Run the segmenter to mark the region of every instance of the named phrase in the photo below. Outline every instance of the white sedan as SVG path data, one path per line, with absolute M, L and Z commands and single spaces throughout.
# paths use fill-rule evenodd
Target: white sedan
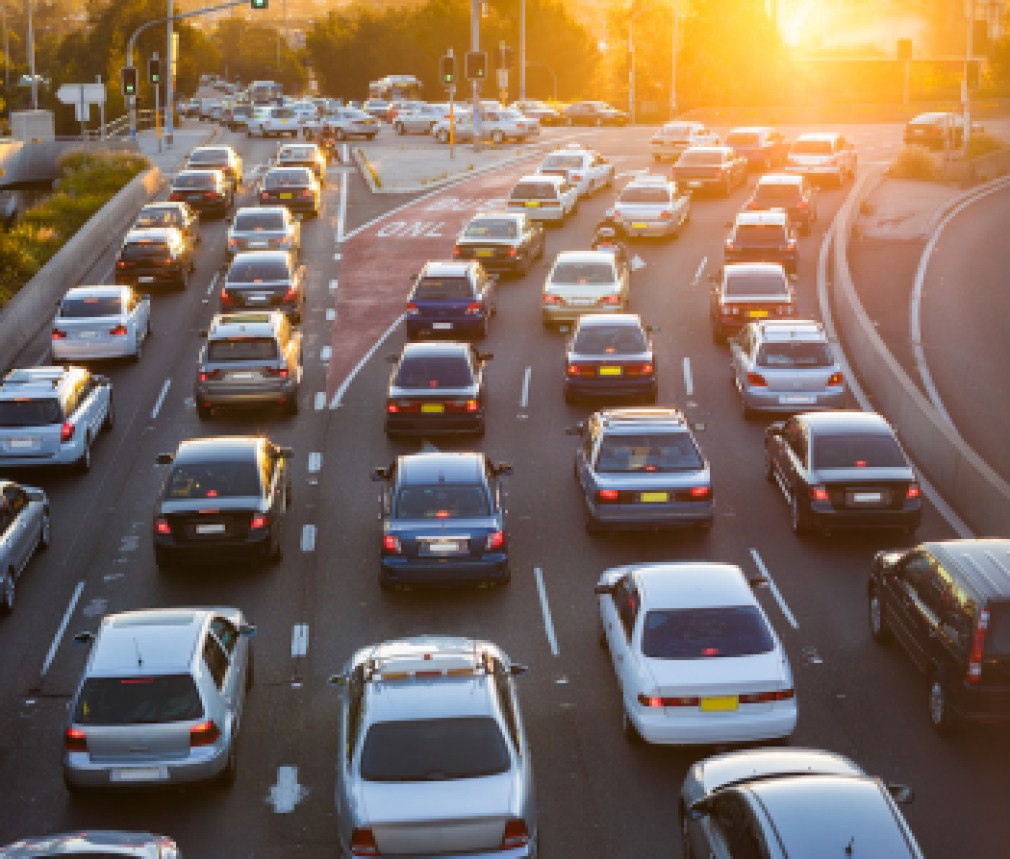
M 579 144 L 573 143 L 565 147 L 549 153 L 541 163 L 536 172 L 541 174 L 562 176 L 577 189 L 580 197 L 586 197 L 598 190 L 612 185 L 615 178 L 615 166 L 598 152 L 584 148 Z
M 149 295 L 137 293 L 132 287 L 125 285 L 72 286 L 60 301 L 52 327 L 51 340 L 52 359 L 54 363 L 126 357 L 139 361 L 147 338 L 151 335 L 151 304 Z
M 739 566 L 707 562 L 665 562 L 621 567 L 605 571 L 595 589 L 599 599 L 602 645 L 609 648 L 621 693 L 625 736 L 653 743 L 682 745 L 763 741 L 789 737 L 796 727 L 797 709 L 792 673 L 785 651 L 753 594 L 753 587 L 767 580 L 760 578 L 749 582 Z

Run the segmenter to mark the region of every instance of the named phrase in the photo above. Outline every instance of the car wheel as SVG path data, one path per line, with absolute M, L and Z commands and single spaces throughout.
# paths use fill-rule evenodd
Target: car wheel
M 890 631 L 886 625 L 885 612 L 881 598 L 875 587 L 870 592 L 868 600 L 868 619 L 871 636 L 876 643 L 883 644 L 887 643 L 891 637 Z
M 113 396 L 110 392 L 108 408 L 103 423 L 102 428 L 106 430 L 110 430 L 114 427 L 115 421 L 115 401 Z
M 808 528 L 801 509 L 794 489 L 790 497 L 790 527 L 795 535 L 800 536 L 807 533 Z
M 13 611 L 16 593 L 16 580 L 13 568 L 9 568 L 0 584 L 0 614 L 8 615 Z
M 938 734 L 948 734 L 956 727 L 956 718 L 950 707 L 949 693 L 946 684 L 938 671 L 934 671 L 930 676 L 929 685 L 929 696 L 928 700 L 930 721 L 933 728 Z
M 642 739 L 639 733 L 629 715 L 625 705 L 622 709 L 622 731 L 626 739 L 632 743 L 639 743 Z
M 449 133 L 443 130 L 439 130 L 436 135 L 436 139 L 438 142 L 443 144 L 448 143 L 449 137 Z
M 141 337 L 138 331 L 134 353 L 129 357 L 135 364 L 141 360 L 143 353 L 145 337 Z
M 76 470 L 80 472 L 85 473 L 89 471 L 91 467 L 91 442 L 90 437 L 86 437 L 83 452 L 75 464 Z

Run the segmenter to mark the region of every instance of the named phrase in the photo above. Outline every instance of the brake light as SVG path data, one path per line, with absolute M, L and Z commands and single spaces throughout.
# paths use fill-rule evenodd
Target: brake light
M 127 268 L 129 264 L 128 262 L 119 259 L 116 263 L 116 268 L 121 269 Z
M 801 198 L 799 202 L 795 204 L 795 208 L 800 209 L 806 209 L 808 206 L 808 202 L 805 198 Z
M 408 315 L 415 315 L 419 313 L 419 310 L 417 306 L 414 302 L 409 302 L 406 307 L 406 311 Z
M 54 328 L 51 335 L 53 340 L 65 339 L 67 336 L 67 332 Z
M 379 856 L 380 854 L 371 829 L 358 827 L 354 829 L 351 835 L 350 846 L 351 852 L 353 857 L 369 856 Z
M 830 496 L 826 487 L 819 485 L 810 487 L 809 492 L 809 498 L 813 501 L 826 502 L 830 500 Z
M 598 303 L 602 305 L 613 306 L 620 305 L 621 301 L 620 296 L 616 295 L 608 295 L 601 298 Z
M 75 432 L 75 425 L 70 422 L 65 422 L 62 424 L 60 437 L 61 443 L 66 443 L 72 440 Z
M 739 695 L 739 704 L 767 703 L 794 699 L 795 691 L 791 689 L 787 689 L 765 692 L 743 694 Z
M 64 736 L 64 750 L 70 752 L 88 752 L 86 733 L 84 731 L 74 728 L 66 728 Z
M 479 302 L 470 302 L 467 306 L 465 312 L 468 315 L 476 315 L 480 314 L 481 310 L 481 306 Z
M 125 336 L 128 332 L 126 326 L 121 324 L 109 330 L 109 335 L 120 336 Z
M 613 503 L 619 501 L 619 491 L 615 489 L 602 489 L 597 491 L 597 500 L 602 503 Z
M 469 413 L 475 413 L 479 411 L 480 407 L 479 401 L 475 399 L 468 399 L 465 403 L 465 411 Z
M 220 292 L 220 301 L 221 305 L 228 305 L 233 303 L 233 297 L 231 293 L 225 288 Z
M 268 527 L 269 523 L 269 519 L 267 515 L 258 513 L 253 515 L 250 524 L 250 530 L 260 530 Z
M 170 192 L 169 201 L 178 201 L 182 200 L 182 195 L 179 193 L 174 191 Z
M 655 368 L 653 364 L 649 363 L 643 363 L 638 369 L 641 375 L 649 375 L 653 374 Z
M 974 632 L 966 679 L 968 683 L 975 684 L 979 683 L 981 679 L 984 649 L 989 620 L 989 609 L 981 609 Z
M 384 535 L 382 539 L 382 552 L 386 554 L 399 554 L 402 550 L 401 543 L 398 537 L 391 535 Z
M 837 386 L 843 384 L 843 374 L 840 372 L 835 372 L 830 375 L 827 382 L 827 386 Z
M 542 298 L 542 304 L 547 305 L 558 305 L 562 304 L 562 300 L 560 296 L 555 295 L 551 294 L 545 294 Z
M 755 199 L 751 199 L 746 202 L 746 207 L 751 210 L 755 210 L 759 208 L 758 202 Z
M 219 192 L 215 191 L 208 191 L 203 195 L 208 199 L 216 199 L 221 196 Z
M 708 498 L 711 493 L 711 486 L 696 486 L 690 488 L 690 497 L 694 499 L 699 499 Z
M 573 173 L 572 176 L 572 180 L 576 182 L 581 181 L 583 178 L 582 174 L 578 173 Z
M 264 191 L 260 193 L 261 200 L 268 200 L 270 196 L 269 192 Z
M 660 219 L 667 219 L 672 218 L 673 215 L 672 211 L 662 210 L 659 215 Z
M 767 387 L 767 382 L 761 374 L 753 372 L 747 372 L 746 378 L 748 385 L 759 387 Z
M 515 259 L 518 255 L 518 250 L 514 247 L 510 247 L 508 251 L 508 257 Z
M 285 301 L 295 301 L 297 298 L 297 292 L 295 287 L 290 287 L 286 292 L 283 299 Z
M 566 369 L 566 375 L 571 376 L 590 375 L 592 371 L 591 367 L 575 364 L 569 364 Z
M 639 694 L 638 699 L 639 704 L 646 707 L 673 707 L 698 706 L 699 702 L 699 697 L 671 697 L 647 696 L 643 694 Z
M 918 484 L 912 483 L 907 487 L 906 494 L 906 500 L 913 500 L 921 497 L 921 489 Z
M 155 520 L 154 527 L 155 533 L 162 535 L 171 535 L 171 528 L 165 517 L 159 517 Z
M 218 727 L 213 720 L 207 720 L 190 727 L 190 747 L 194 748 L 212 745 L 221 737 L 221 733 Z
M 283 379 L 288 377 L 289 370 L 285 367 L 283 368 L 271 367 L 264 367 L 262 372 L 265 376 Z
M 306 197 L 312 197 L 313 193 L 312 189 L 303 189 L 301 193 L 301 196 Z
M 527 846 L 530 840 L 528 830 L 524 820 L 520 818 L 512 818 L 505 823 L 501 845 L 502 850 L 508 849 L 521 848 Z
M 203 382 L 219 378 L 221 374 L 221 370 L 211 370 L 209 371 L 200 371 L 198 374 L 198 381 Z
M 485 548 L 489 551 L 497 550 L 503 548 L 505 543 L 505 537 L 504 532 L 499 530 L 488 534 Z
M 461 248 L 456 244 L 453 248 L 453 258 L 461 258 Z

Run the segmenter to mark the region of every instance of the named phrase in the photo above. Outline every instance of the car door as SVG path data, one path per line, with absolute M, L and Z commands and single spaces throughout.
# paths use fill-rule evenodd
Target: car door
M 613 598 L 617 623 L 611 631 L 610 642 L 610 649 L 612 660 L 625 705 L 630 701 L 636 700 L 640 684 L 638 678 L 639 666 L 633 647 L 634 636 L 641 604 L 640 596 L 631 576 L 627 575 L 619 580 L 615 587 Z
M 10 485 L 3 490 L 3 509 L 0 520 L 3 530 L 1 540 L 0 556 L 5 570 L 0 570 L 0 575 L 8 568 L 13 568 L 15 577 L 20 574 L 29 559 L 33 546 L 32 539 L 34 535 L 29 522 L 30 513 L 27 495 L 18 487 Z
M 342 694 L 343 698 L 340 719 L 338 725 L 339 747 L 336 793 L 336 809 L 338 817 L 338 831 L 342 839 L 349 839 L 355 823 L 355 808 L 351 796 L 354 786 L 354 766 L 355 754 L 361 737 L 365 714 L 364 699 L 365 682 L 364 667 L 359 665 L 349 672 Z
M 280 542 L 284 532 L 287 509 L 287 501 L 285 463 L 276 448 L 268 444 L 263 448 L 260 465 L 264 487 L 268 497 L 270 520 L 276 523 L 275 530 L 276 540 Z
M 742 391 L 746 386 L 746 379 L 748 370 L 751 365 L 751 357 L 754 340 L 752 329 L 748 326 L 739 332 L 737 336 L 729 339 L 728 343 L 730 352 L 731 373 L 737 390 Z
M 936 616 L 930 605 L 929 587 L 935 561 L 926 551 L 914 550 L 906 554 L 897 564 L 895 574 L 884 576 L 885 596 L 885 612 L 895 636 L 912 659 L 924 671 L 929 665 L 929 640 L 931 631 L 936 627 Z
M 580 485 L 582 489 L 587 506 L 590 499 L 594 497 L 596 490 L 595 463 L 598 452 L 598 440 L 599 436 L 597 424 L 592 420 L 583 427 L 580 439 L 580 444 L 576 452 L 576 468 Z
M 208 629 L 203 639 L 202 648 L 202 658 L 204 666 L 213 686 L 212 700 L 208 701 L 210 711 L 206 715 L 216 721 L 221 720 L 222 733 L 227 733 L 230 737 L 230 742 L 234 743 L 239 727 L 239 714 L 236 708 L 232 674 L 232 661 L 230 655 L 226 653 L 217 637 Z

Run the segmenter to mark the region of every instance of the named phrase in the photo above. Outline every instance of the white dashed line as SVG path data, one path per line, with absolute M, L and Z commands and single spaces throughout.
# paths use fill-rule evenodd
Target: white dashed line
M 760 555 L 756 549 L 751 548 L 750 552 L 755 564 L 762 575 L 767 579 L 768 585 L 782 612 L 786 619 L 795 630 L 799 628 L 798 622 L 792 613 L 780 591 L 779 591 L 765 565 Z
M 310 474 L 315 474 L 321 472 L 322 460 L 322 453 L 318 452 L 311 452 L 308 457 L 308 462 L 307 469 Z
M 336 308 L 326 308 L 326 321 L 334 321 L 336 318 Z
M 308 624 L 297 624 L 293 627 L 291 647 L 291 658 L 306 657 L 308 648 L 308 638 L 309 628 Z
M 329 404 L 329 409 L 335 409 L 340 406 L 342 399 L 348 388 L 356 376 L 372 357 L 388 337 L 400 324 L 404 317 L 402 313 L 386 330 L 377 340 L 350 372 L 338 388 Z
M 694 280 L 695 284 L 699 283 L 706 267 L 707 263 L 707 256 L 705 256 L 700 261 L 695 273 Z
M 345 231 L 347 204 L 348 186 L 348 175 L 347 171 L 342 171 L 340 175 L 340 196 L 337 215 L 336 243 L 339 245 L 343 243 L 345 239 Z M 341 161 L 344 165 L 348 162 L 349 154 L 348 144 L 344 143 L 341 149 Z
M 325 392 L 316 392 L 314 400 L 314 406 L 315 410 L 324 410 L 326 403 L 326 396 Z
M 44 677 L 49 669 L 55 656 L 74 610 L 83 590 L 85 582 L 79 581 L 76 587 L 60 624 L 52 642 L 43 665 L 40 676 Z
M 212 278 L 208 286 L 206 293 L 208 296 L 213 293 L 217 285 L 219 277 L 219 273 L 215 273 Z
M 338 290 L 338 280 L 334 278 L 330 280 L 329 285 L 329 290 L 332 292 Z
M 554 656 L 559 656 L 559 650 L 549 607 L 547 595 L 541 568 L 535 567 L 534 572 L 542 610 L 546 633 L 551 651 Z
M 522 385 L 520 404 L 521 408 L 525 409 L 528 407 L 529 399 L 529 391 L 532 369 L 529 365 L 525 368 Z
M 157 419 L 159 413 L 171 384 L 171 378 L 165 379 L 165 381 L 151 413 L 151 420 Z
M 311 552 L 315 550 L 316 536 L 316 526 L 312 524 L 305 524 L 303 528 L 300 547 L 303 552 Z
M 686 397 L 692 397 L 694 393 L 693 381 L 690 358 L 686 355 L 683 359 L 683 373 L 685 386 Z
M 320 355 L 320 360 L 322 363 L 326 363 L 330 361 L 332 352 L 332 348 L 329 346 L 325 346 L 321 348 Z

